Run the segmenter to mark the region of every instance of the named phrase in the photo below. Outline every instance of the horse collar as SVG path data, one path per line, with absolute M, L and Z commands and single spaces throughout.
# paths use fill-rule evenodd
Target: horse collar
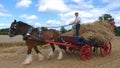
M 27 33 L 26 34 L 23 38 L 25 40 L 30 36 L 34 28 L 32 27 L 30 28 L 29 28 Z
M 32 27 L 30 28 L 29 28 L 28 32 L 25 34 L 29 36 L 30 34 L 31 36 L 31 33 L 34 28 Z

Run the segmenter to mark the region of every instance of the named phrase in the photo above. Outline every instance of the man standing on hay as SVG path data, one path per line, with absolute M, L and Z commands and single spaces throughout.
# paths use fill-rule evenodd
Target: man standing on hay
M 79 36 L 80 24 L 81 20 L 79 16 L 79 13 L 77 11 L 75 14 L 75 20 L 71 23 L 68 25 L 75 25 L 76 29 L 76 36 Z

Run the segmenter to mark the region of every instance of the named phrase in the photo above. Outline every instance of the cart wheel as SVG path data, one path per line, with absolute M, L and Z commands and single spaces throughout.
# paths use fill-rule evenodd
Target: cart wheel
M 75 48 L 71 47 L 68 47 L 68 51 L 67 49 L 66 52 L 68 54 L 73 54 L 75 52 Z
M 105 57 L 109 55 L 110 55 L 112 47 L 110 42 L 108 43 L 107 43 L 103 45 L 100 47 L 100 51 L 102 56 Z
M 87 45 L 84 46 L 83 45 L 80 51 L 80 58 L 85 61 L 88 60 L 90 60 L 91 59 L 93 54 L 92 47 L 93 46 Z

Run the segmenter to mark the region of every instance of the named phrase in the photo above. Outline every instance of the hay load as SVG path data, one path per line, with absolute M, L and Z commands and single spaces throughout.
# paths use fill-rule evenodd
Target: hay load
M 111 24 L 106 23 L 108 22 L 103 22 L 98 21 L 88 24 L 82 25 L 80 29 L 80 33 L 79 37 L 81 37 L 87 40 L 92 40 L 90 39 L 98 41 L 101 43 L 107 42 L 111 41 L 114 36 L 114 34 L 110 25 Z M 73 36 L 75 32 L 74 30 L 73 30 L 69 32 L 64 34 L 65 35 L 69 36 Z

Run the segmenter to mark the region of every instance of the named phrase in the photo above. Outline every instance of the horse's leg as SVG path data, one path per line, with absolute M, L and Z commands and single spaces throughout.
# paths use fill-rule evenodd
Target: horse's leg
M 54 44 L 50 44 L 51 48 L 51 49 L 47 57 L 47 59 L 50 59 L 54 54 L 55 49 Z
M 66 52 L 67 48 L 66 46 L 58 46 Z M 59 39 L 59 42 L 63 43 L 63 40 L 61 39 Z
M 98 52 L 98 47 L 94 46 L 93 52 L 95 53 L 93 54 L 97 54 Z
M 63 58 L 63 52 L 62 51 L 63 47 L 59 45 L 59 54 L 57 59 L 60 60 L 64 59 Z
M 66 47 L 64 46 L 58 45 L 59 49 L 59 54 L 57 59 L 60 60 L 64 59 L 63 58 L 63 54 L 62 50 L 63 48 L 66 52 Z M 58 39 L 58 42 L 64 43 L 63 42 L 61 39 Z
M 32 56 L 31 52 L 32 50 L 32 46 L 31 45 L 29 46 L 28 44 L 28 50 L 27 54 L 28 54 L 25 60 L 22 64 L 30 64 L 31 61 L 32 63 Z
M 39 50 L 37 46 L 34 46 L 34 49 L 35 51 L 38 55 L 39 61 L 41 61 L 45 58 L 44 57 Z

